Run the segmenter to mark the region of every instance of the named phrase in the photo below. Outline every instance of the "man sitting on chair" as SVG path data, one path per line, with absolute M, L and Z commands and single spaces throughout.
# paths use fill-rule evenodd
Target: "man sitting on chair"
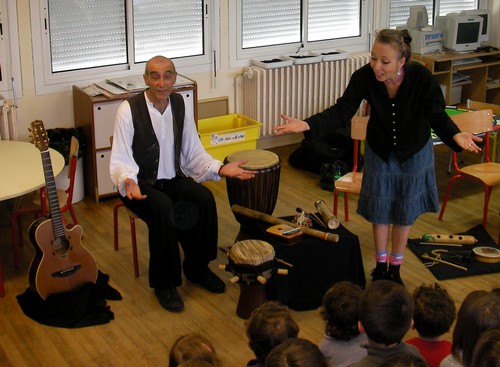
M 171 312 L 181 312 L 185 306 L 175 287 L 182 285 L 180 252 L 178 242 L 182 246 L 184 257 L 182 268 L 187 279 L 214 293 L 223 293 L 226 285 L 208 268 L 208 263 L 216 258 L 217 252 L 218 230 L 216 203 L 211 191 L 200 183 L 207 180 L 218 180 L 222 177 L 235 177 L 243 180 L 253 178 L 255 172 L 242 169 L 239 165 L 246 162 L 240 161 L 224 165 L 208 154 L 201 144 L 192 113 L 185 107 L 183 97 L 173 91 L 177 75 L 173 62 L 164 56 L 155 56 L 146 63 L 144 79 L 148 89 L 122 103 L 117 112 L 110 163 L 110 174 L 124 204 L 146 222 L 148 227 L 150 256 L 149 267 L 149 281 L 162 307 Z

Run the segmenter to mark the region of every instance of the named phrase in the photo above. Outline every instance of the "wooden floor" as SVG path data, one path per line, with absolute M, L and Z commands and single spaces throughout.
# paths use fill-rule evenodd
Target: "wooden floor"
M 206 335 L 212 340 L 224 366 L 243 366 L 253 356 L 247 345 L 244 323 L 235 313 L 239 292 L 238 286 L 228 284 L 226 294 L 211 294 L 187 282 L 179 290 L 185 302 L 185 312 L 172 315 L 161 308 L 148 285 L 147 266 L 148 261 L 147 230 L 142 222 L 138 222 L 140 277 L 134 279 L 128 222 L 123 210 L 120 217 L 121 250 L 113 251 L 113 234 L 112 209 L 118 199 L 112 198 L 97 203 L 87 199 L 74 205 L 84 231 L 84 245 L 92 252 L 101 270 L 110 275 L 110 283 L 123 294 L 123 300 L 108 302 L 116 318 L 108 324 L 78 329 L 66 329 L 43 326 L 25 316 L 15 298 L 26 289 L 28 281 L 27 273 L 34 249 L 27 239 L 22 251 L 21 269 L 15 270 L 13 266 L 8 212 L 11 202 L 1 203 L 0 218 L 0 255 L 3 261 L 6 295 L 0 299 L 0 366 L 166 366 L 169 348 L 177 337 L 188 332 L 199 332 Z M 455 233 L 464 231 L 481 223 L 483 196 L 482 187 L 464 181 L 455 184 L 452 200 L 449 204 L 443 221 L 438 221 L 437 213 L 423 214 L 411 230 L 411 239 L 426 233 Z M 322 198 L 331 205 L 333 194 L 319 187 L 319 176 L 292 168 L 287 164 L 287 157 L 296 146 L 287 146 L 273 149 L 284 160 L 278 200 L 274 216 L 293 215 L 297 206 L 313 211 L 315 200 Z M 233 243 L 239 227 L 229 207 L 224 180 L 216 183 L 207 183 L 217 199 L 219 219 L 219 247 L 225 247 Z M 465 296 L 474 289 L 489 290 L 500 285 L 500 274 L 467 277 L 441 282 L 459 305 Z M 374 264 L 371 226 L 355 213 L 356 197 L 350 197 L 351 221 L 342 224 L 359 236 L 362 249 L 364 266 L 367 279 Z M 435 278 L 410 251 L 406 251 L 402 276 L 410 292 L 423 282 L 435 282 Z M 322 339 L 323 323 L 317 310 L 292 312 L 300 326 L 300 336 L 317 343 Z M 441 200 L 446 185 L 450 177 L 447 173 L 448 151 L 443 145 L 436 148 L 436 173 Z M 500 193 L 494 191 L 490 203 L 488 232 L 497 240 L 500 224 Z M 224 279 L 229 279 L 230 274 L 219 270 L 217 265 L 226 263 L 225 256 L 221 251 L 219 258 L 210 265 Z M 338 217 L 343 223 L 343 209 Z M 30 220 L 26 219 L 24 226 L 28 227 Z M 477 159 L 466 156 L 466 160 Z M 411 330 L 407 336 L 414 336 Z

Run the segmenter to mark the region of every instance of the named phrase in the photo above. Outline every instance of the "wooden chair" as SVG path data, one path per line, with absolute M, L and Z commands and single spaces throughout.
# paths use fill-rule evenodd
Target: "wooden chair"
M 131 235 L 132 247 L 133 258 L 134 270 L 134 274 L 137 279 L 139 276 L 139 272 L 138 257 L 137 246 L 136 227 L 135 223 L 136 219 L 140 219 L 139 216 L 125 206 L 124 203 L 120 201 L 114 206 L 113 213 L 114 240 L 114 250 L 117 251 L 119 250 L 118 224 L 118 217 L 119 213 L 118 210 L 122 207 L 126 209 L 129 219 Z M 111 135 L 110 140 L 110 147 L 113 143 L 113 138 Z
M 354 116 L 351 121 L 351 136 L 354 142 L 353 155 L 353 164 L 352 171 L 347 173 L 335 181 L 334 198 L 334 215 L 337 216 L 338 208 L 338 196 L 341 191 L 344 195 L 344 211 L 345 221 L 349 221 L 348 197 L 348 193 L 359 194 L 361 186 L 363 174 L 362 172 L 358 172 L 358 161 L 361 142 L 365 140 L 366 136 L 366 130 L 369 116 Z
M 456 152 L 452 151 L 453 166 L 456 173 L 449 181 L 439 216 L 439 220 L 442 220 L 446 206 L 450 196 L 451 188 L 454 182 L 459 179 L 464 178 L 480 183 L 484 186 L 485 194 L 483 209 L 483 227 L 487 227 L 488 206 L 491 193 L 494 187 L 500 184 L 500 164 L 490 160 L 490 134 L 493 130 L 493 114 L 491 109 L 464 113 L 452 116 L 452 120 L 457 124 L 461 131 L 468 132 L 475 134 L 484 134 L 483 138 L 484 146 L 484 163 L 479 163 L 460 167 Z
M 46 215 L 48 206 L 45 187 L 42 187 L 41 189 L 23 197 L 13 210 L 11 218 L 11 226 L 12 242 L 14 257 L 14 264 L 17 269 L 19 266 L 19 248 L 24 244 L 24 238 L 21 220 L 21 216 L 27 214 L 31 214 L 36 218 Z M 71 140 L 69 156 L 68 171 L 69 184 L 67 190 L 58 189 L 57 194 L 61 213 L 69 211 L 74 224 L 79 224 L 72 203 L 78 157 L 79 143 L 77 138 L 73 136 Z
M 500 105 L 498 104 L 474 101 L 475 100 L 467 99 L 467 109 L 474 111 L 480 110 L 491 109 L 494 116 L 500 116 Z M 498 132 L 491 133 L 491 149 L 490 147 L 491 155 L 491 161 L 496 162 L 498 154 L 498 149 L 497 140 Z

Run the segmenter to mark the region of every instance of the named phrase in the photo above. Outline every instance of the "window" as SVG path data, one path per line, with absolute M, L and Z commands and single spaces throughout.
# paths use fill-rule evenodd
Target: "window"
M 5 99 L 10 99 L 17 98 L 22 96 L 22 86 L 20 66 L 17 21 L 17 14 L 16 3 L 0 0 L 0 96 Z
M 329 50 L 342 47 L 352 50 L 366 50 L 368 30 L 367 23 L 367 2 L 358 0 L 344 0 L 340 1 L 322 0 L 234 0 L 229 2 L 230 26 L 230 39 L 231 67 L 243 66 L 248 65 L 249 59 L 261 56 L 274 56 L 292 52 L 322 50 Z
M 190 68 L 194 72 L 208 71 L 213 67 L 214 57 L 213 51 L 217 49 L 217 31 L 218 19 L 214 10 L 217 0 L 187 0 L 183 1 L 169 0 L 31 0 L 32 32 L 34 47 L 35 67 L 39 68 L 36 79 L 37 93 L 52 92 L 70 89 L 70 85 L 83 80 L 98 80 L 132 71 L 138 74 L 143 72 L 145 62 L 153 56 L 161 54 L 173 59 L 178 68 Z
M 459 12 L 463 10 L 476 9 L 478 8 L 478 0 L 390 0 L 390 7 L 389 28 L 396 28 L 396 26 L 405 25 L 408 19 L 410 6 L 415 5 L 422 5 L 426 6 L 429 20 L 429 24 L 433 25 L 433 21 L 437 15 L 443 15 L 454 12 Z M 435 13 L 434 9 L 439 9 Z

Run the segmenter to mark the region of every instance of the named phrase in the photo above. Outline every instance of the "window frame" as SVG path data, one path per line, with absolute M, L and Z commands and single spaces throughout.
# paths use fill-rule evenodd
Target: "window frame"
M 51 65 L 49 32 L 45 28 L 45 20 L 47 16 L 47 0 L 30 0 L 30 10 L 32 37 L 34 68 L 36 94 L 39 95 L 69 91 L 74 84 L 82 85 L 115 77 L 134 74 L 141 75 L 144 71 L 145 62 L 135 63 L 133 46 L 133 34 L 132 25 L 133 21 L 132 6 L 132 0 L 126 0 L 127 32 L 127 45 L 128 63 L 121 65 L 97 67 L 82 70 L 66 71 L 53 73 Z M 204 55 L 179 58 L 175 58 L 174 62 L 179 72 L 186 73 L 210 72 L 220 65 L 220 56 L 218 51 L 220 47 L 219 21 L 219 0 L 203 0 L 204 18 Z
M 0 34 L 0 64 L 2 72 L 2 78 L 0 81 L 0 94 L 3 99 L 14 99 L 21 98 L 23 95 L 19 42 L 18 37 L 18 22 L 16 2 L 4 0 L 0 0 L 0 23 L 2 26 L 2 34 Z
M 351 52 L 368 50 L 369 39 L 371 30 L 369 20 L 372 14 L 372 8 L 367 0 L 361 0 L 361 29 L 360 36 L 333 40 L 308 42 L 306 41 L 280 45 L 259 47 L 248 49 L 243 49 L 241 39 L 241 0 L 230 0 L 229 5 L 229 64 L 230 68 L 249 66 L 253 58 L 269 57 L 273 57 L 289 53 L 294 53 L 298 51 L 314 51 L 329 50 L 339 48 Z M 303 30 L 307 25 L 307 16 L 304 16 L 302 22 L 302 38 L 305 39 Z M 301 0 L 305 9 L 307 9 L 307 0 Z

